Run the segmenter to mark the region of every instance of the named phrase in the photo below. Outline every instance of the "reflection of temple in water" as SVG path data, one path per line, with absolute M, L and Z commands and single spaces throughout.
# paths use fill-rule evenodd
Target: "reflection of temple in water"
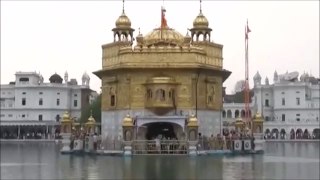
M 199 119 L 199 133 L 209 136 L 220 132 L 220 113 L 222 106 L 222 83 L 227 79 L 231 72 L 223 69 L 222 45 L 212 41 L 208 19 L 203 15 L 201 8 L 199 14 L 193 22 L 193 26 L 185 36 L 169 27 L 165 18 L 165 11 L 162 7 L 161 20 L 161 26 L 142 36 L 140 32 L 134 40 L 133 35 L 134 30 L 131 26 L 131 22 L 123 10 L 122 14 L 116 21 L 113 31 L 114 41 L 102 46 L 102 69 L 94 73 L 102 80 L 102 115 L 101 130 L 103 137 L 116 137 L 122 135 L 122 120 L 128 113 L 133 119 L 136 133 L 135 138 L 142 139 L 149 139 L 161 134 L 167 137 L 180 139 L 184 133 L 187 120 L 192 113 Z M 158 18 L 155 13 L 154 18 Z

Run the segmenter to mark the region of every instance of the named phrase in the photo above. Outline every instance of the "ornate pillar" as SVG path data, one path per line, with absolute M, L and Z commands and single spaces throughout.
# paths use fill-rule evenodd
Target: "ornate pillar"
M 87 135 L 86 134 L 85 141 L 85 150 L 86 152 L 90 152 L 90 151 L 94 150 L 94 140 L 92 135 L 95 134 L 95 130 L 96 122 L 92 115 L 92 110 L 91 113 L 90 117 L 89 117 L 87 122 L 85 124 L 85 131 Z
M 244 141 L 241 139 L 239 139 L 240 138 L 239 135 L 243 135 L 245 130 L 245 122 L 240 118 L 242 117 L 238 117 L 236 120 L 235 124 L 235 128 L 237 135 L 238 135 L 238 139 L 237 139 L 233 141 L 233 150 L 235 151 L 239 151 L 239 152 L 243 150 L 243 145 Z
M 264 150 L 265 141 L 264 139 L 263 124 L 264 118 L 260 115 L 262 114 L 256 113 L 252 121 L 252 127 L 253 143 L 253 148 L 251 148 L 257 152 L 263 152 Z
M 237 118 L 235 124 L 235 128 L 236 132 L 241 133 L 243 133 L 245 125 L 245 124 L 241 118 L 239 118 L 241 117 Z
M 96 132 L 96 128 L 95 130 L 96 124 L 96 122 L 92 115 L 92 110 L 91 113 L 90 117 L 89 117 L 87 122 L 85 123 L 85 127 L 86 133 L 90 135 L 91 134 L 97 133 Z
M 263 134 L 263 119 L 260 113 L 258 113 L 253 117 L 252 124 L 252 133 L 255 134 Z
M 132 153 L 132 143 L 134 135 L 134 131 L 133 120 L 128 113 L 125 118 L 123 120 L 122 125 L 123 135 L 124 151 L 124 155 L 131 155 Z
M 67 111 L 63 114 L 63 118 L 61 122 L 61 130 L 62 142 L 63 146 L 61 150 L 62 153 L 69 153 L 70 151 L 70 140 L 72 128 L 72 120 L 70 119 L 70 115 L 68 111 Z
M 198 120 L 193 113 L 189 118 L 187 124 L 187 137 L 189 144 L 188 142 L 189 155 L 197 155 L 197 147 L 196 147 L 198 143 Z

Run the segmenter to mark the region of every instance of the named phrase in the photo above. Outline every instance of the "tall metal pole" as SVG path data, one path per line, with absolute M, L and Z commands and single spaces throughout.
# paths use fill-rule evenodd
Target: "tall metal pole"
M 247 24 L 245 28 L 245 91 L 244 95 L 245 99 L 245 121 L 248 126 L 250 122 L 251 117 L 250 119 L 249 111 L 250 97 L 249 90 L 250 92 L 249 85 L 249 66 L 248 49 L 248 35 L 250 31 L 249 27 L 248 26 L 248 22 L 247 20 Z

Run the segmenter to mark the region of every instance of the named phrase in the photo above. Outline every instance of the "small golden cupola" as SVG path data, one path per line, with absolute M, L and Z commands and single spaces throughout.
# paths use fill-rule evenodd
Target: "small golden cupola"
M 143 42 L 144 37 L 143 36 L 140 31 L 140 27 L 139 29 L 139 33 L 137 37 L 136 36 L 137 45 L 141 45 Z
M 188 31 L 190 30 L 188 29 L 185 37 L 184 38 L 184 42 L 185 44 L 189 44 L 190 43 L 192 38 L 190 37 L 192 36 L 190 36 Z
M 65 111 L 62 118 L 62 122 L 72 122 L 70 116 L 69 112 L 67 111 Z
M 210 41 L 210 36 L 212 30 L 213 29 L 209 28 L 209 22 L 207 18 L 203 15 L 202 10 L 202 0 L 200 0 L 200 12 L 198 16 L 197 16 L 193 22 L 193 27 L 191 30 L 190 28 L 192 41 Z
M 127 41 L 131 42 L 135 39 L 133 39 L 133 34 L 134 30 L 135 29 L 131 28 L 131 22 L 127 15 L 125 14 L 124 5 L 124 0 L 123 1 L 123 6 L 122 13 L 118 18 L 115 23 L 116 27 L 112 29 L 112 30 L 114 34 L 114 42 L 119 41 Z
M 90 134 L 95 133 L 96 122 L 92 114 L 92 110 L 91 110 L 90 114 L 91 113 L 89 118 L 88 119 L 88 120 L 85 124 L 86 132 Z

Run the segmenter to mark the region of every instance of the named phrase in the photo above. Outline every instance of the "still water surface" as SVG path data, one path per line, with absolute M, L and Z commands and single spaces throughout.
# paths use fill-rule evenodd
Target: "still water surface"
M 60 155 L 58 147 L 54 143 L 34 142 L 1 142 L 1 179 L 224 179 L 228 180 L 241 179 L 319 179 L 319 150 L 320 142 L 273 142 L 267 143 L 266 153 L 262 155 L 230 156 L 218 156 L 220 157 L 208 156 L 191 157 L 185 156 L 144 156 L 122 157 L 100 156 L 80 156 Z

